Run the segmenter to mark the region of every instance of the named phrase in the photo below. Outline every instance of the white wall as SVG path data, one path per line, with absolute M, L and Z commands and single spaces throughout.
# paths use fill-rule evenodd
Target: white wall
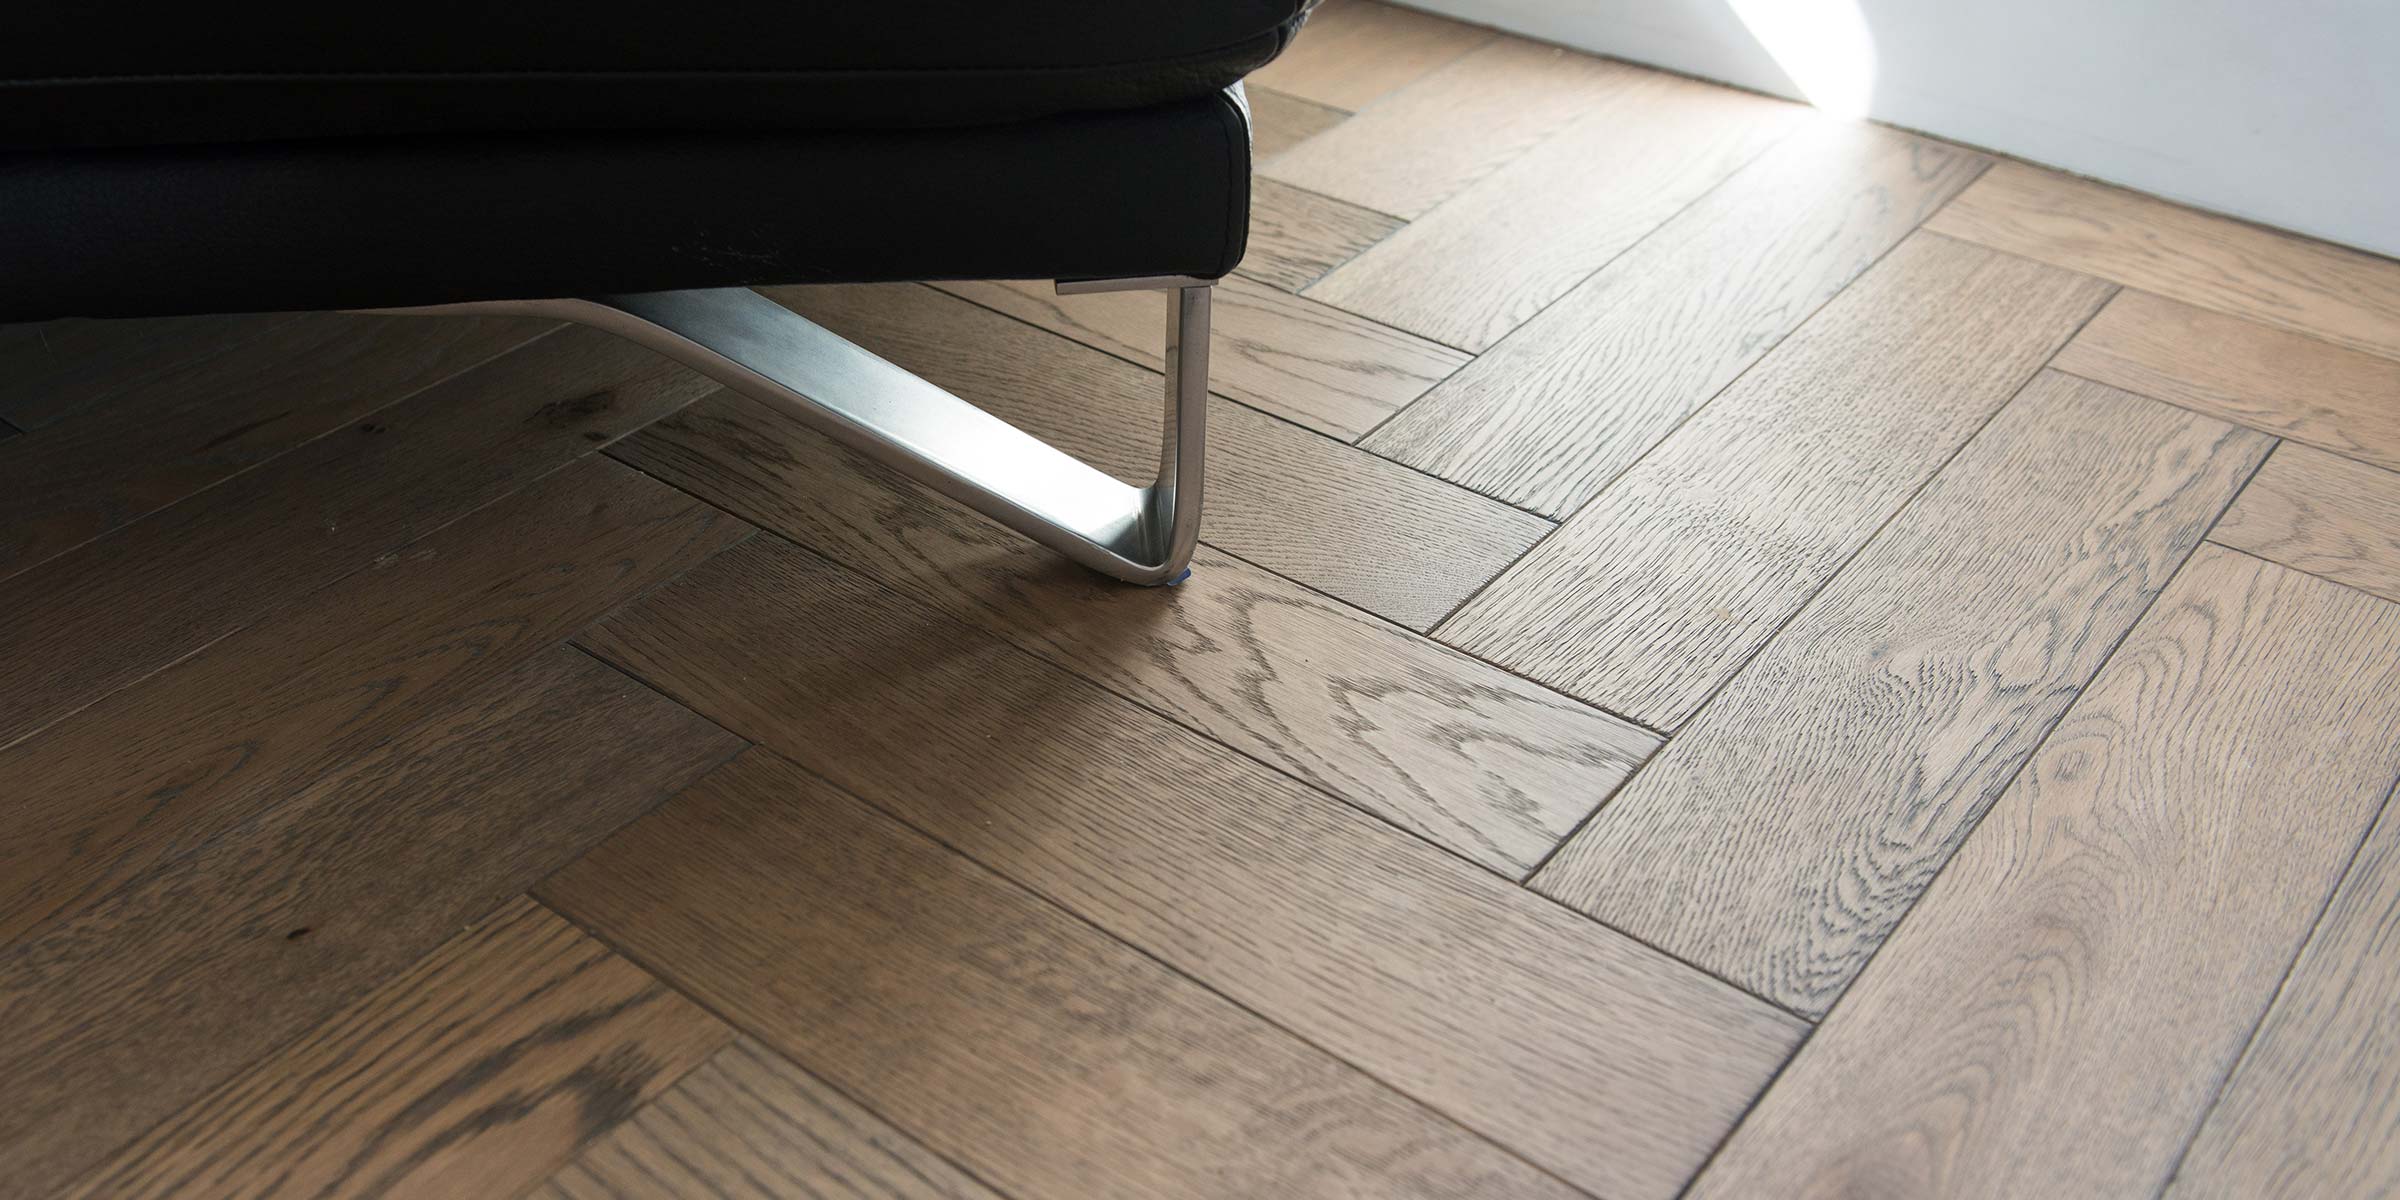
M 2055 166 L 2203 207 L 2400 257 L 2400 0 L 1403 0 L 1410 5 L 1568 45 L 1797 98 L 1854 93 L 1875 119 Z

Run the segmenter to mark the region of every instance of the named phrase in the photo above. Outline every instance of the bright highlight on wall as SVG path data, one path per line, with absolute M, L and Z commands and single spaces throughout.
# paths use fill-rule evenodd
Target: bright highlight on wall
M 1855 0 L 1727 0 L 1735 15 L 1810 103 L 1831 114 L 1854 119 L 1867 116 L 1876 84 L 1877 56 L 1871 31 Z

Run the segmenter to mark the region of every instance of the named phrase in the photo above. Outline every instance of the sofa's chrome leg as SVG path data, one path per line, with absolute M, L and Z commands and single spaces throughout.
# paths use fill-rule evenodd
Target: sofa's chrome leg
M 1116 480 L 746 288 L 628 294 L 584 299 L 487 302 L 388 311 L 415 313 L 504 313 L 543 316 L 593 326 L 641 343 L 779 409 L 1102 573 L 1151 586 L 1181 581 L 1196 546 L 1203 485 L 1211 288 L 1207 281 L 1176 279 L 1167 290 L 1164 433 L 1159 471 L 1150 486 L 1137 488 Z

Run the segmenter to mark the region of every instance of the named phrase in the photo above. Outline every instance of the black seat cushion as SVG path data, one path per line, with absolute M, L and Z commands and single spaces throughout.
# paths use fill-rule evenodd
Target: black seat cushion
M 35 149 L 443 133 L 896 128 L 1012 122 L 1071 112 L 1159 106 L 1216 92 L 1276 55 L 1299 25 L 1303 0 L 951 0 L 662 4 L 657 0 L 420 0 L 405 4 L 236 5 L 82 0 L 14 0 L 0 36 L 0 148 Z

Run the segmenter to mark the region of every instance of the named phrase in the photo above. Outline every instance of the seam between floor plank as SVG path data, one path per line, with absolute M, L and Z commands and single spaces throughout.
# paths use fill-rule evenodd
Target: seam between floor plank
M 2277 569 L 2305 576 L 2366 598 L 2380 605 L 2388 607 L 2400 606 L 2400 602 L 2363 588 L 2318 574 L 2215 539 L 2213 522 L 2209 532 L 2203 536 L 2202 543 L 2269 565 Z

